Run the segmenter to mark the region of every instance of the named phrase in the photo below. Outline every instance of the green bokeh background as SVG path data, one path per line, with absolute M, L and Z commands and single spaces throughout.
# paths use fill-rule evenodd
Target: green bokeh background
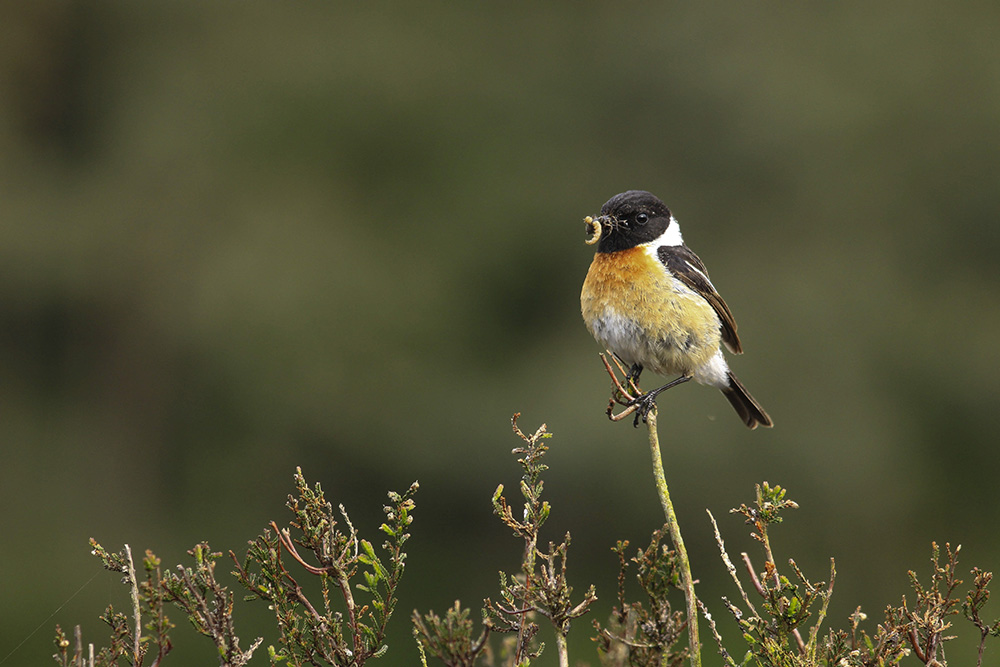
M 346 506 L 362 533 L 375 540 L 385 492 L 420 480 L 408 565 L 386 665 L 416 664 L 407 615 L 412 608 L 443 610 L 457 598 L 475 608 L 497 589 L 497 570 L 516 570 L 521 547 L 492 515 L 489 498 L 499 482 L 515 494 L 519 476 L 508 419 L 519 410 L 526 431 L 545 421 L 551 430 L 549 539 L 571 532 L 570 579 L 579 592 L 596 583 L 602 621 L 614 600 L 616 539 L 642 543 L 661 522 L 643 432 L 603 417 L 609 387 L 579 313 L 578 291 L 591 257 L 581 219 L 622 189 L 647 188 L 668 202 L 732 308 L 747 352 L 732 367 L 777 422 L 774 430 L 747 431 L 716 391 L 688 385 L 660 398 L 666 470 L 701 590 L 737 656 L 744 650 L 718 598 L 733 594 L 703 510 L 712 509 L 734 554 L 755 548 L 730 508 L 751 498 L 755 481 L 783 484 L 801 505 L 774 536 L 775 550 L 821 580 L 834 556 L 839 574 L 829 620 L 840 628 L 859 603 L 873 624 L 907 589 L 907 569 L 927 574 L 931 540 L 963 544 L 963 567 L 1000 568 L 998 492 L 1000 276 L 1000 7 L 993 2 L 941 3 L 333 3 L 55 2 L 5 3 L 0 12 L 0 396 L 3 429 L 0 660 L 28 637 L 6 665 L 48 664 L 53 626 L 82 624 L 86 640 L 106 641 L 97 617 L 108 601 L 126 607 L 125 589 L 88 554 L 87 539 L 154 550 L 169 565 L 200 539 L 237 552 L 272 519 L 282 521 L 295 465 Z M 181 626 L 171 665 L 213 663 L 211 645 Z M 262 604 L 238 614 L 245 643 L 269 627 Z M 575 626 L 571 658 L 596 664 L 586 618 Z M 969 665 L 974 637 L 962 624 L 948 658 Z

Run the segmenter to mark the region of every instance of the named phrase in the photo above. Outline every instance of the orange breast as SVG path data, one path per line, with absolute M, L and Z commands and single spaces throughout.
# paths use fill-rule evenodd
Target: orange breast
M 598 341 L 630 363 L 639 363 L 661 375 L 690 372 L 708 361 L 718 351 L 720 339 L 720 324 L 716 313 L 706 301 L 668 273 L 660 262 L 643 246 L 612 253 L 596 253 L 586 278 L 581 295 L 581 311 L 587 326 Z
M 662 266 L 641 247 L 637 247 L 612 253 L 596 253 L 584 283 L 584 293 L 596 302 L 608 304 L 614 303 L 621 307 L 642 307 L 642 302 L 648 300 L 648 295 L 669 288 L 668 277 Z

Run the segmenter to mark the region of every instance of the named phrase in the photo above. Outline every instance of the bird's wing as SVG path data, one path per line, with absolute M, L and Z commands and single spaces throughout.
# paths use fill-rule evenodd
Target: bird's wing
M 710 281 L 706 268 L 698 256 L 685 245 L 663 246 L 658 248 L 657 255 L 669 272 L 702 297 L 712 306 L 720 319 L 722 340 L 730 351 L 737 354 L 742 353 L 742 348 L 737 332 L 737 325 L 729 308 Z

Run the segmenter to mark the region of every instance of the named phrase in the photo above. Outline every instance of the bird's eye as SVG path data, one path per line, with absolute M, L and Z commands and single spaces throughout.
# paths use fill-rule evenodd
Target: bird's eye
M 645 225 L 648 221 L 648 215 L 644 213 L 638 213 L 635 217 L 636 223 L 640 225 Z

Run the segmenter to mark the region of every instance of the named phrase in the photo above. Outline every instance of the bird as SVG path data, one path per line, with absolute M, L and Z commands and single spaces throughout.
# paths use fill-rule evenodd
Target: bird
M 598 246 L 581 290 L 581 310 L 586 326 L 597 341 L 629 367 L 628 379 L 637 382 L 644 368 L 662 376 L 680 375 L 676 379 L 632 399 L 629 405 L 637 405 L 636 427 L 640 416 L 645 422 L 660 392 L 691 380 L 720 389 L 748 428 L 774 426 L 770 417 L 731 371 L 721 347 L 737 355 L 743 351 L 732 312 L 716 290 L 701 259 L 684 243 L 679 224 L 666 205 L 648 191 L 631 190 L 615 195 L 603 205 L 599 218 L 585 218 Z

